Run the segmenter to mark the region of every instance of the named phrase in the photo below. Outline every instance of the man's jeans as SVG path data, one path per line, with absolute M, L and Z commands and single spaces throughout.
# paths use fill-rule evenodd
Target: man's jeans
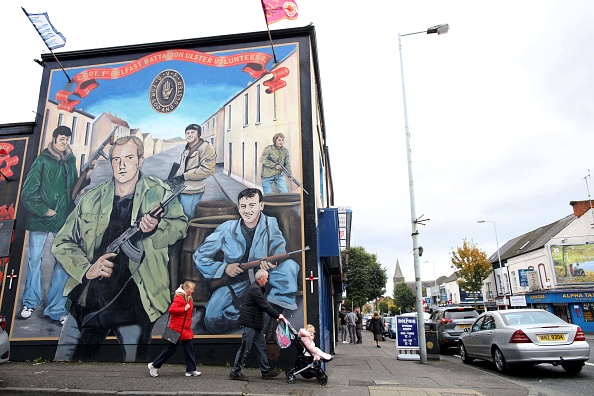
M 43 250 L 49 233 L 42 231 L 29 231 L 28 250 L 28 269 L 23 298 L 23 305 L 35 310 L 42 301 L 41 269 Z M 49 268 L 53 267 L 53 275 L 48 293 L 46 307 L 43 313 L 54 320 L 59 320 L 61 316 L 65 316 L 68 313 L 66 309 L 67 298 L 62 295 L 64 287 L 68 279 L 68 275 L 60 264 L 51 253 L 52 264 L 47 264 Z
M 265 338 L 264 337 L 263 330 L 258 330 L 248 327 L 243 327 L 242 342 L 240 347 L 236 355 L 235 362 L 230 375 L 239 376 L 242 366 L 252 347 L 252 345 L 255 345 L 260 369 L 262 373 L 268 372 L 271 369 L 269 365 L 266 350 Z
M 200 192 L 195 194 L 179 194 L 178 198 L 182 206 L 185 213 L 189 220 L 194 218 L 194 214 L 196 206 L 202 199 L 204 192 Z
M 347 325 L 341 325 L 341 340 L 344 342 L 346 342 L 347 338 L 348 328 L 347 330 Z
M 288 190 L 284 174 L 283 173 L 270 177 L 262 178 L 262 182 L 263 194 L 269 194 L 273 193 L 272 185 L 274 182 L 279 193 L 288 193 Z

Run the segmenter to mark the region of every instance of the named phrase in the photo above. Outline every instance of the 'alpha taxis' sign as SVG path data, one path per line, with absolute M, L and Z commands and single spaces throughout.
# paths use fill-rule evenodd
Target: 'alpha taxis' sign
M 542 293 L 538 294 L 526 295 L 526 301 L 529 303 L 542 303 L 573 302 L 577 301 L 594 302 L 594 292 L 570 292 L 568 293 Z

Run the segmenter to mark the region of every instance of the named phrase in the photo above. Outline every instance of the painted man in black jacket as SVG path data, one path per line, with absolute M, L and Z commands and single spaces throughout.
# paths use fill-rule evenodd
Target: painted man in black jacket
M 256 347 L 259 364 L 263 379 L 269 379 L 278 376 L 279 372 L 271 369 L 267 358 L 265 339 L 263 331 L 264 314 L 266 313 L 276 319 L 284 319 L 283 315 L 278 313 L 266 300 L 264 287 L 268 281 L 268 272 L 264 269 L 259 269 L 255 275 L 255 280 L 248 288 L 244 294 L 240 311 L 239 322 L 243 329 L 242 342 L 235 359 L 234 365 L 230 373 L 230 379 L 235 380 L 247 381 L 248 379 L 241 371 L 244 362 L 254 343 Z

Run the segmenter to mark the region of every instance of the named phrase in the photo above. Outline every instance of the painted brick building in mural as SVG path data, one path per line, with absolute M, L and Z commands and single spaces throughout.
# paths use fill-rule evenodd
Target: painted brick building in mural
M 3 171 L 11 171 L 11 180 L 0 193 L 0 205 L 14 208 L 14 238 L 2 272 L 15 274 L 10 285 L 3 278 L 0 311 L 6 316 L 11 339 L 13 360 L 43 359 L 72 360 L 72 356 L 88 360 L 147 361 L 162 349 L 160 336 L 167 322 L 167 306 L 158 296 L 171 300 L 171 293 L 183 280 L 195 281 L 193 329 L 203 364 L 224 364 L 234 356 L 241 336 L 232 300 L 226 305 L 223 326 L 208 326 L 217 314 L 213 298 L 233 290 L 240 296 L 249 279 L 226 279 L 223 274 L 226 256 L 236 253 L 252 262 L 273 255 L 269 252 L 286 253 L 271 272 L 270 298 L 296 328 L 312 322 L 319 329 L 316 342 L 329 353 L 334 349 L 336 312 L 342 293 L 342 266 L 339 250 L 349 247 L 351 211 L 335 207 L 326 135 L 314 27 L 273 31 L 274 55 L 266 32 L 72 52 L 57 53 L 61 63 L 75 84 L 73 88 L 53 57 L 43 55 L 44 67 L 36 122 L 0 126 L 0 144 L 6 151 Z M 128 271 L 124 281 L 138 303 L 132 307 L 145 321 L 148 340 L 132 346 L 117 326 L 100 326 L 104 336 L 90 342 L 85 336 L 90 316 L 77 316 L 83 300 L 73 290 L 82 290 L 88 308 L 99 296 L 96 291 L 110 279 L 86 280 L 79 275 L 104 253 L 100 248 L 85 251 L 91 240 L 101 242 L 100 227 L 80 235 L 69 226 L 75 223 L 85 227 L 105 217 L 109 231 L 111 205 L 97 214 L 89 212 L 89 197 L 115 183 L 112 163 L 96 153 L 108 154 L 116 139 L 129 136 L 139 137 L 144 149 L 141 175 L 168 195 L 174 187 L 171 176 L 188 162 L 180 160 L 186 147 L 184 130 L 188 124 L 200 124 L 202 144 L 211 146 L 216 158 L 201 183 L 203 196 L 184 218 L 183 232 L 173 238 L 161 224 L 154 234 L 140 237 L 135 247 L 147 247 L 139 265 L 124 255 L 119 260 Z M 40 263 L 40 290 L 36 306 L 26 313 L 27 272 L 38 270 L 29 263 L 31 233 L 24 225 L 32 210 L 20 201 L 22 187 L 39 154 L 53 145 L 53 131 L 59 126 L 67 126 L 73 131 L 69 143 L 79 174 L 93 157 L 99 160 L 82 189 L 73 189 L 73 211 L 65 213 L 66 225 L 47 234 Z M 222 251 L 229 245 L 221 242 L 221 250 L 207 253 L 208 248 L 229 237 L 223 231 L 243 221 L 237 207 L 237 195 L 247 188 L 264 189 L 262 218 L 269 236 L 245 252 Z M 61 285 L 65 314 L 56 319 L 47 315 L 49 295 L 54 294 L 58 278 L 68 286 Z M 267 344 L 271 360 L 274 365 L 294 361 L 292 350 L 279 351 L 273 342 Z M 102 303 L 117 316 L 119 293 Z M 64 240 L 72 243 L 75 255 L 60 255 Z M 169 215 L 181 210 L 176 198 L 168 207 Z M 152 255 L 157 247 L 166 259 L 156 263 Z M 140 210 L 131 214 L 131 224 L 144 214 Z M 77 350 L 78 354 L 61 353 L 61 348 Z M 266 330 L 272 335 L 274 326 L 272 321 Z M 50 182 L 41 176 L 36 185 Z M 263 176 L 270 184 L 270 190 L 263 184 Z M 101 315 L 105 307 L 91 313 Z M 142 268 L 151 265 L 154 273 Z M 134 196 L 141 203 L 145 196 Z M 266 252 L 262 258 L 254 252 Z

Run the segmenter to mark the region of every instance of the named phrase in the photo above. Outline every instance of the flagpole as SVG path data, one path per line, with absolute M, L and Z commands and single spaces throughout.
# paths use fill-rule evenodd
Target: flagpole
M 72 81 L 71 79 L 65 70 L 63 66 L 59 60 L 58 59 L 54 52 L 50 49 L 50 51 L 56 61 L 59 65 L 62 71 L 63 71 L 67 78 L 68 79 L 68 83 L 72 83 Z
M 27 17 L 33 25 L 37 32 L 44 42 L 46 46 L 51 53 L 63 72 L 66 76 L 69 84 L 72 84 L 72 80 L 69 76 L 53 51 L 52 48 L 60 48 L 64 46 L 66 41 L 63 35 L 56 30 L 53 26 L 49 20 L 47 13 L 41 14 L 29 14 L 22 6 L 21 8 Z M 62 43 L 59 45 L 50 46 L 50 45 L 40 29 L 36 24 L 31 18 L 39 15 L 45 15 L 47 23 L 42 26 L 43 30 L 46 34 L 49 29 L 54 33 L 49 36 L 58 36 L 62 39 Z M 46 26 L 49 25 L 49 28 Z M 38 20 L 35 21 L 38 22 Z
M 266 9 L 264 3 L 261 1 L 262 8 L 267 28 L 269 38 L 271 46 L 273 56 L 275 65 L 277 62 L 278 64 L 277 59 L 275 53 L 274 46 L 269 27 L 268 21 L 266 17 Z

